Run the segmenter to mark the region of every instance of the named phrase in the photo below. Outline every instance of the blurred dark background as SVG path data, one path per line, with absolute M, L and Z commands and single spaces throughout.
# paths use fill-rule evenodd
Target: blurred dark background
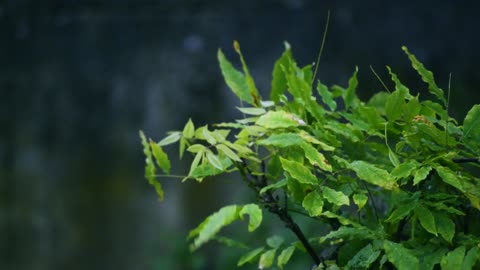
M 238 64 L 230 44 L 237 39 L 260 89 L 267 96 L 273 63 L 283 50 L 283 41 L 288 40 L 299 63 L 305 65 L 314 62 L 320 47 L 327 11 L 331 11 L 330 28 L 318 75 L 323 83 L 345 85 L 357 64 L 360 71 L 359 95 L 365 100 L 382 88 L 368 67 L 373 66 L 385 82 L 389 80 L 384 65 L 389 65 L 412 90 L 424 94 L 426 90 L 400 48 L 404 44 L 435 74 L 439 85 L 448 89 L 448 73 L 452 73 L 451 114 L 461 120 L 472 105 L 479 102 L 480 22 L 478 2 L 472 1 L 382 1 L 246 0 L 241 1 L 159 0 L 62 1 L 2 0 L 0 7 L 0 269 L 232 269 L 241 251 L 210 246 L 190 255 L 185 237 L 205 216 L 226 203 L 243 203 L 249 195 L 233 178 L 212 179 L 201 185 L 192 182 L 182 183 L 173 179 L 162 179 L 166 193 L 164 202 L 159 203 L 154 190 L 143 177 L 144 160 L 137 132 L 142 128 L 151 138 L 160 139 L 170 130 L 180 130 L 190 116 L 197 125 L 228 120 L 237 114 L 231 109 L 238 104 L 223 83 L 216 60 L 216 50 L 221 47 L 229 58 Z M 184 175 L 189 158 L 177 163 L 177 148 L 168 148 L 173 161 L 173 172 Z M 245 233 L 244 225 L 238 230 Z

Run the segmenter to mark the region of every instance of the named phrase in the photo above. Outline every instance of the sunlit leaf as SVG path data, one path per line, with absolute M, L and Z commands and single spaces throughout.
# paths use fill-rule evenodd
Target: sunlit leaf
M 414 177 L 414 181 L 413 179 L 414 185 L 416 185 L 423 180 L 426 179 L 432 169 L 432 167 L 428 166 L 423 166 L 415 172 Z
M 280 157 L 281 162 L 284 169 L 286 171 L 295 179 L 300 183 L 307 184 L 313 184 L 313 185 L 318 183 L 318 179 L 313 175 L 309 169 L 299 162 L 293 161 Z
M 158 166 L 161 168 L 164 173 L 169 174 L 170 169 L 171 165 L 170 166 L 170 161 L 167 155 L 159 145 L 152 141 L 150 141 L 150 145 L 152 152 L 153 156 L 154 156 Z
M 184 137 L 188 139 L 192 138 L 194 136 L 195 128 L 193 123 L 191 119 L 189 119 L 182 132 L 183 136 Z
M 322 186 L 322 192 L 323 198 L 324 198 L 331 203 L 332 203 L 338 206 L 346 205 L 350 204 L 348 196 L 343 193 L 343 192 L 335 190 L 326 186 Z
M 256 142 L 260 145 L 269 145 L 283 148 L 284 147 L 301 144 L 305 142 L 298 134 L 294 133 L 276 133 L 274 135 L 273 133 L 270 137 L 258 141 Z
M 308 194 L 305 197 L 302 203 L 302 205 L 309 214 L 311 216 L 318 216 L 322 213 L 323 205 L 323 199 L 321 195 L 316 191 L 313 191 Z
M 163 139 L 159 142 L 158 143 L 159 146 L 163 146 L 175 143 L 176 142 L 182 137 L 182 133 L 180 132 L 172 132 L 171 134 Z
M 212 151 L 208 150 L 206 152 L 207 161 L 208 160 L 210 164 L 219 170 L 224 170 L 223 165 L 220 160 Z
M 240 100 L 244 101 L 252 105 L 254 105 L 253 97 L 249 94 L 249 89 L 245 75 L 233 67 L 233 66 L 226 58 L 220 48 L 217 55 L 221 70 L 225 81 L 228 86 L 236 96 L 240 98 Z
M 305 142 L 299 145 L 304 150 L 305 156 L 313 166 L 319 167 L 321 169 L 325 171 L 332 172 L 332 167 L 328 161 L 326 160 L 325 156 L 312 146 L 311 144 Z
M 240 162 L 241 160 L 238 156 L 238 155 L 225 145 L 223 144 L 220 144 L 216 145 L 217 150 L 223 153 L 228 157 L 234 161 Z
M 368 196 L 362 193 L 358 193 L 353 195 L 353 199 L 354 203 L 358 206 L 358 210 L 362 209 L 366 204 L 368 200 Z
M 262 221 L 262 217 L 263 217 L 261 208 L 256 204 L 247 204 L 242 207 L 240 213 L 238 214 L 242 217 L 245 215 L 249 215 L 249 218 L 248 231 L 251 232 L 258 228 Z
M 139 135 L 141 139 L 141 142 L 143 146 L 143 152 L 145 156 L 145 176 L 150 184 L 153 185 L 155 189 L 160 201 L 162 201 L 164 196 L 164 193 L 161 184 L 157 181 L 156 176 L 156 168 L 153 159 L 152 153 L 150 149 L 150 145 L 147 140 L 147 139 L 144 134 L 143 131 L 139 131 Z
M 414 256 L 412 251 L 404 247 L 403 245 L 386 240 L 385 239 L 383 247 L 387 256 L 388 260 L 399 270 L 419 270 L 419 262 L 418 258 Z
M 395 178 L 390 175 L 387 171 L 379 168 L 372 164 L 368 163 L 364 161 L 355 161 L 349 164 L 349 168 L 355 171 L 358 177 L 363 180 L 369 183 L 382 187 L 386 189 L 393 189 L 397 186 Z
M 261 99 L 252 77 L 253 76 L 251 76 L 243 55 L 240 48 L 240 44 L 235 39 L 234 44 L 234 48 L 238 55 L 239 55 L 242 65 L 243 70 L 245 75 L 246 84 L 249 91 L 249 93 L 253 100 L 253 105 L 258 106 L 256 107 L 261 107 Z
M 266 113 L 266 110 L 263 108 L 253 107 L 249 108 L 245 108 L 237 107 L 238 110 L 245 114 L 250 115 L 261 115 Z
M 283 111 L 270 111 L 260 117 L 256 122 L 257 125 L 262 126 L 266 128 L 272 129 L 281 128 L 296 127 L 300 125 L 305 125 L 305 123 L 297 117 L 290 113 Z
M 448 168 L 447 167 L 437 166 L 435 169 L 444 182 L 454 187 L 463 192 L 465 192 L 465 190 L 460 179 L 459 179 L 455 173 Z

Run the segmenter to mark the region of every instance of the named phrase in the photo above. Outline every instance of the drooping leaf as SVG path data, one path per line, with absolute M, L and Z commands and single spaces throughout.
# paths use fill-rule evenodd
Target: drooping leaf
M 392 80 L 395 84 L 395 89 L 400 92 L 408 99 L 412 98 L 412 97 L 409 92 L 409 89 L 404 85 L 401 82 L 396 74 L 392 72 L 391 68 L 388 66 L 387 65 L 387 69 L 390 75 Z
M 321 169 L 325 171 L 332 172 L 332 168 L 331 164 L 327 161 L 324 155 L 314 148 L 311 144 L 305 142 L 300 144 L 300 147 L 304 150 L 305 156 L 313 166 L 319 167 Z
M 190 146 L 187 148 L 187 152 L 188 151 L 192 153 L 197 153 L 201 151 L 204 151 L 206 148 L 207 147 L 201 144 L 194 144 Z
M 414 185 L 416 185 L 427 177 L 432 169 L 432 167 L 428 166 L 423 166 L 415 172 L 414 178 L 413 183 L 414 181 Z
M 479 152 L 480 146 L 480 105 L 478 104 L 472 107 L 467 114 L 464 120 L 463 125 L 464 132 L 463 135 L 462 140 L 471 150 L 475 151 L 476 154 L 480 154 Z
M 150 145 L 147 140 L 143 132 L 144 131 L 139 131 L 139 135 L 141 139 L 141 142 L 143 146 L 143 150 L 145 157 L 145 176 L 150 184 L 154 186 L 155 189 L 160 201 L 162 201 L 164 196 L 164 193 L 160 182 L 157 181 L 156 176 L 156 168 L 153 159 L 152 153 L 150 149 Z
M 300 125 L 305 125 L 305 122 L 294 115 L 290 113 L 283 111 L 270 111 L 263 115 L 256 121 L 256 125 L 271 129 L 281 128 L 296 127 Z
M 309 214 L 311 216 L 317 216 L 321 215 L 323 208 L 323 199 L 321 195 L 316 191 L 312 191 L 306 195 L 302 203 L 302 205 Z
M 176 142 L 182 137 L 182 133 L 180 132 L 172 132 L 171 134 L 163 139 L 159 142 L 158 143 L 159 146 L 163 146 L 175 143 Z
M 272 74 L 271 90 L 270 99 L 277 104 L 279 103 L 280 97 L 286 89 L 287 83 L 284 72 L 284 68 L 287 67 L 290 61 L 293 61 L 291 54 L 290 44 L 285 43 L 285 50 L 281 57 L 275 62 Z
M 150 140 L 150 145 L 152 152 L 153 156 L 154 156 L 158 166 L 160 167 L 165 174 L 169 174 L 170 169 L 171 165 L 170 166 L 170 161 L 167 155 L 159 145 L 154 142 Z
M 258 228 L 258 227 L 261 223 L 263 217 L 261 208 L 256 204 L 247 204 L 242 207 L 240 212 L 239 214 L 241 218 L 245 215 L 249 215 L 249 218 L 248 231 L 251 232 Z
M 328 105 L 331 111 L 335 111 L 337 107 L 337 104 L 333 97 L 332 93 L 329 91 L 327 86 L 318 81 L 317 86 L 317 90 L 324 103 Z
M 217 169 L 222 171 L 224 169 L 223 166 L 223 165 L 219 158 L 210 150 L 206 150 L 206 156 L 208 161 L 211 165 Z
M 283 266 L 287 264 L 293 254 L 295 250 L 295 246 L 293 245 L 292 245 L 282 250 L 282 251 L 278 257 L 277 260 L 277 266 L 281 269 L 283 269 Z
M 295 179 L 300 183 L 306 184 L 310 184 L 314 185 L 318 183 L 318 179 L 313 175 L 309 169 L 299 162 L 293 161 L 280 157 L 281 162 L 284 169 L 286 171 Z
M 226 58 L 220 48 L 217 55 L 221 70 L 225 81 L 227 85 L 232 91 L 239 99 L 252 105 L 254 105 L 253 97 L 249 94 L 249 89 L 245 75 L 233 67 L 233 66 Z
M 458 247 L 454 250 L 448 253 L 442 258 L 441 263 L 442 270 L 456 270 L 461 269 L 463 270 L 462 266 L 465 254 L 466 249 L 465 246 L 462 246 Z
M 214 145 L 218 142 L 217 141 L 210 131 L 208 130 L 207 126 L 204 126 L 202 133 L 203 137 L 209 144 Z
M 213 239 L 218 242 L 229 247 L 244 249 L 249 249 L 247 245 L 244 243 L 234 239 L 228 238 L 230 237 L 220 236 L 216 236 L 211 239 Z
M 345 268 L 345 269 L 349 270 L 350 269 L 368 269 L 373 262 L 376 261 L 380 254 L 380 250 L 374 250 L 372 245 L 368 243 L 368 245 L 361 249 L 355 254 L 351 260 L 349 260 Z
M 364 161 L 355 161 L 349 164 L 350 169 L 354 170 L 359 178 L 369 183 L 382 187 L 386 189 L 393 189 L 397 187 L 396 179 L 390 175 L 387 171 L 379 168 L 372 164 L 368 163 Z
M 358 210 L 361 210 L 366 204 L 368 200 L 368 196 L 362 193 L 358 193 L 353 195 L 353 199 L 354 203 L 358 206 Z
M 420 165 L 418 162 L 410 160 L 403 163 L 396 167 L 391 173 L 392 176 L 398 179 L 403 178 L 405 178 L 411 175 L 414 170 Z
M 194 124 L 193 123 L 191 119 L 189 119 L 183 130 L 182 134 L 184 138 L 190 139 L 194 136 L 195 130 Z
M 360 240 L 371 239 L 375 239 L 375 235 L 372 231 L 367 228 L 362 226 L 360 227 L 352 227 L 342 226 L 337 229 L 338 230 L 331 231 L 326 235 L 320 238 L 319 242 L 322 243 L 326 241 L 326 240 L 335 239 L 341 239 L 346 240 L 355 239 Z
M 434 80 L 433 73 L 425 68 L 423 64 L 412 54 L 409 52 L 406 46 L 402 46 L 402 50 L 406 53 L 410 60 L 413 68 L 416 70 L 421 77 L 424 82 L 428 84 L 429 88 L 429 92 L 433 94 L 435 96 L 445 104 L 447 103 L 444 94 L 443 90 L 437 86 Z
M 223 207 L 218 211 L 207 217 L 199 226 L 189 232 L 189 239 L 194 238 L 191 248 L 192 250 L 196 250 L 205 243 L 210 240 L 224 227 L 230 224 L 239 218 L 239 213 L 240 207 L 236 205 L 232 205 Z
M 389 153 L 389 159 L 394 167 L 396 167 L 400 165 L 400 162 L 396 154 L 389 148 L 388 147 Z
M 322 192 L 323 198 L 324 198 L 331 203 L 332 203 L 338 206 L 346 205 L 350 204 L 348 196 L 343 193 L 343 192 L 335 190 L 326 186 L 322 186 Z
M 413 255 L 412 251 L 404 247 L 403 245 L 386 240 L 385 239 L 383 247 L 388 259 L 397 269 L 402 270 L 419 270 L 419 262 L 418 258 Z
M 278 235 L 275 235 L 266 239 L 266 242 L 268 246 L 274 249 L 278 249 L 284 241 L 284 238 Z
M 438 232 L 444 239 L 450 243 L 451 243 L 453 238 L 455 234 L 455 224 L 446 214 L 442 213 L 434 213 L 436 226 Z
M 263 269 L 271 267 L 275 258 L 276 253 L 276 249 L 272 249 L 265 251 L 260 257 L 260 258 L 258 266 L 259 269 Z
M 264 247 L 260 247 L 250 251 L 241 257 L 237 263 L 238 268 L 246 263 L 247 263 L 251 262 L 263 252 L 265 248 Z
M 415 213 L 420 222 L 421 226 L 427 231 L 437 236 L 437 230 L 434 216 L 430 210 L 422 205 L 420 205 L 415 208 Z
M 288 181 L 285 177 L 284 179 L 280 180 L 281 181 L 276 182 L 273 184 L 266 186 L 261 189 L 259 193 L 262 194 L 269 190 L 274 189 L 278 189 L 287 185 Z

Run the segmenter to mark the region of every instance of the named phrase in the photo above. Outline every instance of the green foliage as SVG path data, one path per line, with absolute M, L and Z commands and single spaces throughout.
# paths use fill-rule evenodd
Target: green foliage
M 242 69 L 236 69 L 219 49 L 218 56 L 221 70 L 227 84 L 241 101 L 251 105 L 237 107 L 244 117 L 231 122 L 198 127 L 189 119 L 182 131 L 172 132 L 157 144 L 140 132 L 146 163 L 145 169 L 146 177 L 163 199 L 163 191 L 157 176 L 157 167 L 168 176 L 171 168 L 170 160 L 162 147 L 178 142 L 180 157 L 185 152 L 194 156 L 189 171 L 184 180 L 193 179 L 199 182 L 214 175 L 237 173 L 256 195 L 257 201 L 250 204 L 225 206 L 205 219 L 189 236 L 193 251 L 212 239 L 232 247 L 243 248 L 247 246 L 219 234 L 222 228 L 248 215 L 248 231 L 253 232 L 262 224 L 262 208 L 276 215 L 281 223 L 297 237 L 298 241 L 290 242 L 286 236 L 272 235 L 240 258 L 236 266 L 254 263 L 261 269 L 272 267 L 285 268 L 297 249 L 308 254 L 318 269 L 478 269 L 480 265 L 480 179 L 474 172 L 479 167 L 480 141 L 480 105 L 474 105 L 460 125 L 448 115 L 448 103 L 441 88 L 437 86 L 432 73 L 405 47 L 402 48 L 435 100 L 422 99 L 421 95 L 413 96 L 390 67 L 386 68 L 395 87 L 393 92 L 379 92 L 366 102 L 359 99 L 356 93 L 359 87 L 356 68 L 345 89 L 335 85 L 330 88 L 318 81 L 316 87 L 312 85 L 313 77 L 312 66 L 300 67 L 294 60 L 290 46 L 286 44 L 284 53 L 274 64 L 271 87 L 270 100 L 262 100 L 244 59 L 239 44 L 235 41 L 234 48 L 240 58 Z M 306 235 L 295 221 L 295 215 L 304 215 L 317 224 L 316 230 Z M 333 250 L 320 258 L 320 250 Z

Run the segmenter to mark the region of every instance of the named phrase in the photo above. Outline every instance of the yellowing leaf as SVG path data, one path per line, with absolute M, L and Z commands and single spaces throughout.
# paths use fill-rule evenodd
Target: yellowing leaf
M 304 150 L 305 156 L 313 166 L 316 166 L 325 171 L 332 172 L 332 168 L 330 164 L 326 159 L 324 155 L 316 150 L 311 144 L 305 142 L 305 143 L 300 144 L 301 148 Z
M 223 144 L 220 144 L 216 145 L 217 150 L 223 153 L 228 157 L 234 161 L 240 162 L 241 160 L 238 156 L 238 155 L 225 145 Z
M 318 184 L 318 179 L 312 174 L 310 170 L 301 163 L 295 161 L 291 161 L 287 159 L 280 157 L 281 162 L 284 169 L 286 171 L 295 179 L 300 183 L 307 184 L 311 184 L 313 185 Z
M 362 161 L 355 161 L 349 164 L 350 169 L 354 170 L 359 178 L 369 183 L 382 187 L 386 189 L 393 189 L 397 187 L 396 179 L 390 175 L 387 171 L 376 167 L 375 165 Z
M 331 203 L 332 203 L 338 206 L 346 205 L 350 204 L 348 196 L 346 196 L 343 192 L 335 190 L 326 186 L 322 186 L 322 192 L 323 198 L 324 198 Z
M 300 125 L 305 125 L 305 123 L 297 117 L 290 113 L 283 111 L 270 111 L 263 115 L 256 121 L 256 125 L 262 126 L 266 128 L 272 129 L 281 128 L 296 127 Z
M 305 197 L 302 203 L 302 205 L 309 214 L 311 216 L 317 216 L 321 215 L 323 208 L 323 199 L 321 195 L 316 191 L 313 191 L 308 194 Z
M 209 150 L 206 151 L 206 156 L 210 164 L 219 170 L 223 170 L 223 166 L 221 162 L 217 156 L 213 154 L 214 153 Z
M 238 110 L 245 114 L 250 115 L 261 115 L 266 113 L 266 110 L 263 108 L 251 107 L 253 108 L 245 108 L 237 107 Z

